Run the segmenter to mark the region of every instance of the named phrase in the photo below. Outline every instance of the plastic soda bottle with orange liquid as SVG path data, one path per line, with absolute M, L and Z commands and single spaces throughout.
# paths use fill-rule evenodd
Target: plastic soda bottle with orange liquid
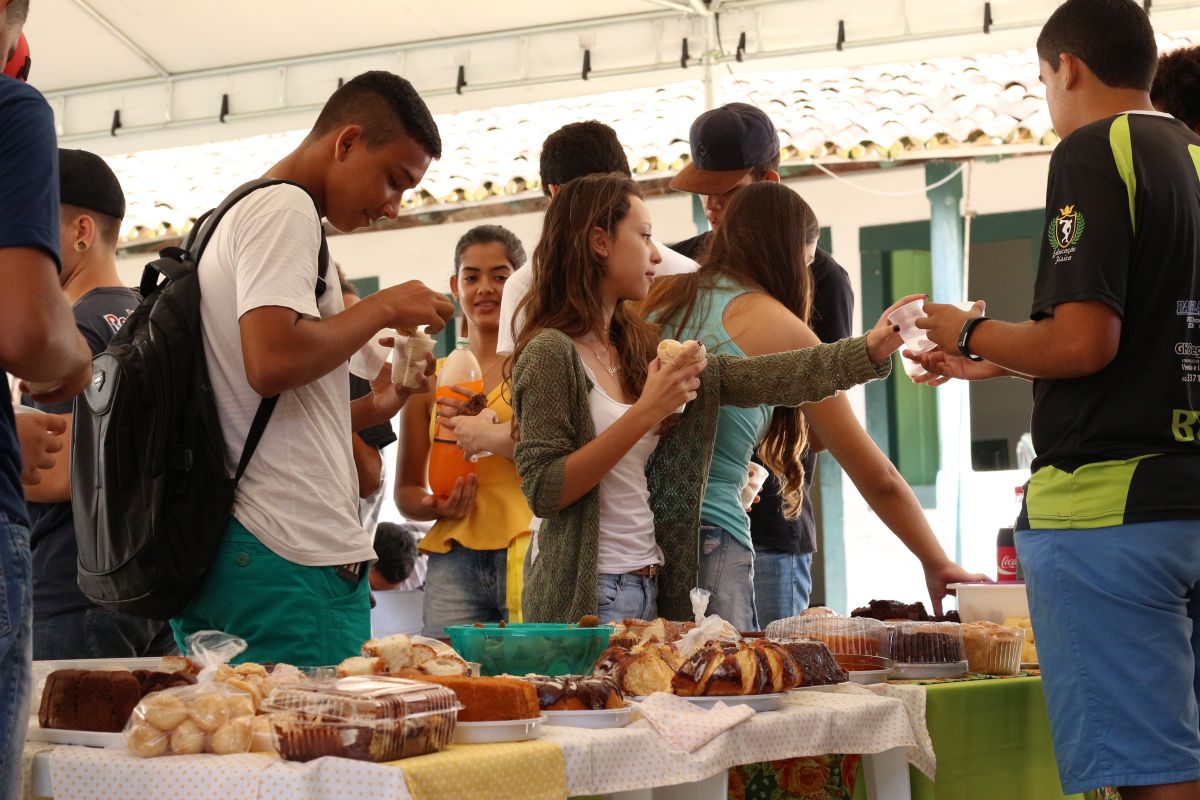
M 463 451 L 458 447 L 456 433 L 438 422 L 429 454 L 428 480 L 431 491 L 436 497 L 444 498 L 450 495 L 458 478 L 463 478 L 476 473 L 476 465 L 467 459 Z M 436 398 L 446 397 L 464 401 L 470 398 L 452 388 L 456 386 L 482 394 L 483 386 L 481 369 L 477 360 L 469 348 L 468 339 L 459 338 L 455 349 L 443 362 L 437 381 Z

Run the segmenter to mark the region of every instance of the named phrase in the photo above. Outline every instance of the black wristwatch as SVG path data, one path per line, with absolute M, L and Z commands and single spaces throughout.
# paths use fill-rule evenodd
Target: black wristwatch
M 973 361 L 983 361 L 982 357 L 971 352 L 968 346 L 970 336 L 977 325 L 988 318 L 982 315 L 968 318 L 964 323 L 960 331 L 957 341 L 957 347 L 962 355 Z

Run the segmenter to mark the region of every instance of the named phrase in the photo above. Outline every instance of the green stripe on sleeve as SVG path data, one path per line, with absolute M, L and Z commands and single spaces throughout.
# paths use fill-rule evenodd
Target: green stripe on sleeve
M 1118 171 L 1127 189 L 1130 216 L 1131 220 L 1131 230 L 1136 230 L 1135 197 L 1137 183 L 1135 174 L 1129 123 L 1129 117 L 1126 113 L 1116 118 L 1110 128 L 1109 136 L 1110 144 Z
M 1188 148 L 1189 153 L 1192 159 L 1197 172 L 1198 179 L 1200 179 L 1200 146 L 1194 145 L 1189 145 Z

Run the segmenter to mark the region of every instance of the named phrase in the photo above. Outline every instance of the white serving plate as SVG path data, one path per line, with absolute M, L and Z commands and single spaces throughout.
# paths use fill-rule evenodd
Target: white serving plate
M 123 733 L 96 732 L 65 729 L 42 729 L 36 719 L 30 719 L 26 739 L 30 741 L 44 742 L 53 744 L 70 745 L 116 749 L 125 749 L 125 741 Z
M 890 678 L 898 680 L 922 680 L 961 677 L 968 672 L 968 662 L 964 660 L 957 662 L 926 664 L 913 663 L 913 664 L 895 663 L 893 673 Z
M 681 698 L 693 704 L 706 709 L 712 708 L 718 702 L 723 703 L 727 706 L 744 705 L 751 707 L 756 711 L 774 711 L 782 707 L 786 693 L 769 693 L 771 694 L 749 695 L 712 696 L 686 696 Z M 637 701 L 645 701 L 646 696 L 632 698 Z
M 628 725 L 631 720 L 633 708 L 629 705 L 621 708 L 593 710 L 544 710 L 543 714 L 547 720 L 546 724 L 559 726 L 596 729 L 605 728 L 619 728 Z
M 840 687 L 848 684 L 849 680 L 844 682 L 833 684 L 826 684 L 796 687 L 789 691 L 798 692 L 829 692 L 836 691 Z
M 454 742 L 458 744 L 476 744 L 523 741 L 540 738 L 541 728 L 547 717 L 543 716 L 535 719 L 470 722 L 457 722 L 454 731 Z
M 893 676 L 894 668 L 884 668 L 886 669 L 848 671 L 849 681 L 855 684 L 865 685 L 883 683 Z

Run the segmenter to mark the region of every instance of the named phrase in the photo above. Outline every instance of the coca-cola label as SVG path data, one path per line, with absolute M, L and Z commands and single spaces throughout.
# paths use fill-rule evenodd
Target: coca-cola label
M 1014 581 L 1018 580 L 1018 563 L 1016 549 L 1015 547 L 1001 547 L 997 549 L 998 581 Z

